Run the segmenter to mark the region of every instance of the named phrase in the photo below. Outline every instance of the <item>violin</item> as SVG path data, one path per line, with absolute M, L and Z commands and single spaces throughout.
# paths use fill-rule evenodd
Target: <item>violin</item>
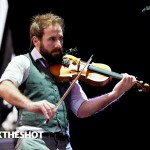
M 72 55 L 67 54 L 63 56 L 63 63 L 61 64 L 57 64 L 50 66 L 50 70 L 51 72 L 54 76 L 56 81 L 61 83 L 71 81 L 75 79 L 80 72 L 79 80 L 81 80 L 90 85 L 100 87 L 100 86 L 104 86 L 109 83 L 112 79 L 112 77 L 119 79 L 122 79 L 123 76 L 121 74 L 111 71 L 111 69 L 108 65 L 101 63 L 93 63 L 95 62 L 89 63 L 86 67 L 86 63 L 79 58 L 76 58 L 76 57 Z M 149 84 L 145 83 L 142 82 L 144 81 L 137 81 L 135 85 L 138 89 L 139 91 L 143 91 L 146 92 L 150 90 Z

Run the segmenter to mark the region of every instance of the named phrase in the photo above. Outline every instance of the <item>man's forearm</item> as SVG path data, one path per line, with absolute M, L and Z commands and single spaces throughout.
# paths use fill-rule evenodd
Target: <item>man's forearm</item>
M 27 109 L 27 106 L 28 102 L 32 102 L 20 92 L 16 86 L 15 88 L 15 85 L 10 81 L 4 80 L 6 81 L 2 81 L 0 84 L 0 97 L 1 97 L 7 101 L 9 103 L 13 105 L 18 107 Z
M 90 116 L 103 109 L 113 102 L 114 101 L 119 98 L 116 94 L 113 93 L 115 92 L 111 92 L 100 96 L 89 99 L 89 101 L 87 101 L 83 102 L 83 103 L 80 107 L 78 111 L 78 117 L 82 118 Z

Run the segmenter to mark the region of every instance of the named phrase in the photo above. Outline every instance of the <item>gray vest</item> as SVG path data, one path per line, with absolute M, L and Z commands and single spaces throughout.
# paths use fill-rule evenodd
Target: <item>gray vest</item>
M 69 83 L 57 83 L 56 85 L 54 78 L 53 79 L 52 75 L 49 75 L 42 70 L 41 70 L 36 66 L 35 65 L 33 61 L 30 57 L 29 54 L 26 54 L 30 61 L 30 68 L 29 75 L 26 81 L 19 87 L 22 93 L 25 95 L 34 102 L 42 100 L 46 100 L 50 102 L 50 103 L 57 104 L 61 97 L 67 89 L 69 87 Z M 53 119 L 49 120 L 50 121 L 46 124 L 44 124 L 45 120 L 46 120 L 44 116 L 30 112 L 24 109 L 19 109 L 18 126 L 26 125 L 37 127 L 40 127 L 50 132 L 55 132 L 55 131 L 58 126 L 59 125 L 63 134 L 65 134 L 68 126 L 68 114 L 70 102 L 70 92 L 65 99 L 58 108 L 56 114 Z

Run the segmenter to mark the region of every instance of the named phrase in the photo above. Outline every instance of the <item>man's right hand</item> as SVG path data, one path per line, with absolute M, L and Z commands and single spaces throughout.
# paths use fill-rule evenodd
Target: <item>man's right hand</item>
M 42 101 L 34 102 L 28 102 L 28 109 L 27 107 L 28 110 L 37 114 L 41 114 L 45 116 L 46 119 L 52 119 L 54 116 L 56 112 L 56 106 L 54 104 L 50 103 L 46 100 L 40 100 Z

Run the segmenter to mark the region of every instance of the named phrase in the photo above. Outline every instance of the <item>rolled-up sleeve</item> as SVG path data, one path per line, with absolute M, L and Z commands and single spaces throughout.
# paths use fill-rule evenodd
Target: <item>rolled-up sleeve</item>
M 88 101 L 88 99 L 86 95 L 78 81 L 77 81 L 73 87 L 71 91 L 71 109 L 76 116 L 77 116 L 77 112 L 79 108 L 83 102 Z
M 8 65 L 5 70 L 0 79 L 0 83 L 1 82 L 4 80 L 9 80 L 14 83 L 14 85 L 18 87 L 19 86 L 25 81 L 29 73 L 29 69 L 30 63 L 27 57 L 22 55 L 18 55 L 20 56 L 15 56 Z

